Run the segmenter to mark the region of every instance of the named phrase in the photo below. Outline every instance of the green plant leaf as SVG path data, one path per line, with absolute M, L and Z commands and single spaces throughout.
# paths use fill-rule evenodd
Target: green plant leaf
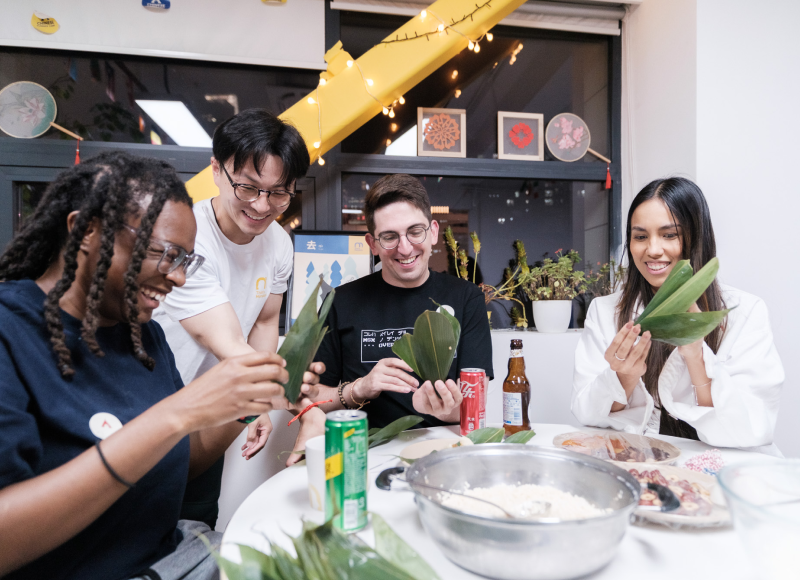
M 502 442 L 505 431 L 503 427 L 496 428 L 486 427 L 487 428 L 478 429 L 471 432 L 466 436 L 475 444 L 492 443 Z
M 693 271 L 689 260 L 680 260 L 673 268 L 668 277 L 656 293 L 656 294 L 644 310 L 636 320 L 636 324 L 640 322 L 650 314 L 654 309 L 658 307 L 678 289 L 692 277 Z
M 248 580 L 260 580 L 264 578 L 280 580 L 280 576 L 277 567 L 273 558 L 249 546 L 239 544 L 238 546 L 242 562 L 241 567 L 244 577 Z M 260 573 L 257 575 L 253 573 L 256 570 Z M 229 576 L 229 580 L 235 580 Z
M 290 402 L 295 402 L 300 394 L 303 376 L 311 363 L 327 331 L 327 327 L 322 328 L 334 299 L 335 289 L 331 291 L 325 299 L 318 315 L 316 309 L 317 295 L 322 281 L 320 281 L 301 310 L 295 323 L 287 334 L 277 353 L 286 360 L 286 369 L 289 374 L 289 380 L 284 386 L 286 397 Z
M 691 313 L 687 312 L 660 316 L 649 315 L 641 324 L 642 332 L 650 331 L 652 339 L 667 343 L 676 346 L 683 346 L 694 342 L 706 336 L 715 329 L 732 309 L 728 309 L 721 311 Z
M 719 263 L 718 258 L 714 257 L 686 282 L 677 289 L 665 300 L 648 315 L 651 316 L 659 316 L 673 314 L 686 313 L 691 306 L 700 298 L 708 287 L 716 277 L 719 267 Z
M 412 334 L 406 333 L 392 345 L 392 351 L 411 367 L 414 372 L 420 377 L 420 372 L 413 350 L 412 341 L 413 343 Z
M 452 315 L 444 308 L 442 308 L 440 304 L 437 303 L 431 299 L 433 303 L 437 306 L 436 312 L 441 314 L 445 316 L 448 320 L 452 326 L 455 339 L 456 348 L 459 342 L 461 329 L 460 324 L 456 318 Z
M 536 435 L 535 431 L 532 429 L 525 431 L 520 431 L 511 435 L 504 440 L 504 443 L 519 444 L 525 444 Z
M 410 415 L 399 418 L 368 437 L 368 448 L 373 448 L 388 442 L 393 439 L 402 432 L 409 429 L 423 421 L 423 417 L 415 415 Z
M 416 580 L 440 580 L 438 576 L 428 563 L 399 536 L 392 530 L 380 515 L 372 512 L 372 522 L 375 538 L 375 549 L 378 554 L 394 565 L 404 570 Z
M 437 312 L 425 311 L 416 320 L 411 341 L 412 350 L 419 369 L 418 376 L 424 381 L 430 380 L 432 382 L 446 380 L 456 351 L 456 339 L 450 322 L 445 315 Z

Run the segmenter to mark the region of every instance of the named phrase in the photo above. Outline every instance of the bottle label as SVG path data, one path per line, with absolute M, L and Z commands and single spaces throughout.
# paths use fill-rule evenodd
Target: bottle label
M 512 349 L 510 352 L 510 358 L 521 358 L 523 357 L 523 353 L 522 349 Z
M 523 426 L 522 409 L 522 393 L 513 393 L 503 392 L 503 420 L 505 425 L 519 426 Z

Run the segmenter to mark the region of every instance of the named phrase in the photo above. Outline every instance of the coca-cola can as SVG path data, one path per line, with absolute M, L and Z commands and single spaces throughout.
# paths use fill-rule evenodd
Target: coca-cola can
M 460 429 L 462 437 L 477 429 L 485 427 L 486 407 L 486 392 L 484 381 L 486 374 L 484 369 L 474 368 L 461 369 L 459 384 L 463 399 L 460 410 Z

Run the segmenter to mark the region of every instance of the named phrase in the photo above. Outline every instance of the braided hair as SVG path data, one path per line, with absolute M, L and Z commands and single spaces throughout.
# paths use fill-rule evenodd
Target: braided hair
M 102 300 L 109 269 L 113 258 L 116 233 L 126 225 L 126 217 L 144 213 L 124 281 L 125 285 L 124 312 L 130 328 L 133 354 L 146 368 L 153 370 L 155 363 L 142 346 L 141 327 L 138 321 L 138 278 L 154 225 L 166 202 L 170 201 L 192 205 L 191 199 L 173 167 L 165 162 L 131 155 L 120 151 L 113 151 L 98 155 L 60 174 L 48 188 L 34 212 L 0 257 L 0 281 L 40 278 L 63 252 L 64 267 L 62 277 L 48 294 L 44 304 L 46 324 L 61 375 L 67 377 L 74 375 L 71 354 L 66 345 L 59 301 L 75 281 L 79 248 L 86 231 L 94 219 L 100 220 L 102 229 L 98 263 L 89 289 L 81 333 L 82 339 L 94 355 L 105 356 L 95 338 L 99 321 L 98 310 Z M 78 214 L 71 231 L 67 228 L 67 216 L 76 210 Z

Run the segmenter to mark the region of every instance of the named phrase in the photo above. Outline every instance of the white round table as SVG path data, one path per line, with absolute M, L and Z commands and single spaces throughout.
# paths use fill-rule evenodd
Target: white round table
M 681 531 L 655 526 L 630 526 L 615 558 L 610 565 L 592 575 L 592 579 L 627 580 L 657 579 L 674 580 L 721 578 L 728 580 L 757 580 L 756 570 L 743 552 L 743 547 L 733 528 Z M 317 523 L 325 521 L 323 513 L 313 509 L 309 505 L 306 469 L 304 465 L 296 465 L 277 474 L 258 487 L 238 508 L 224 532 L 221 555 L 233 561 L 240 562 L 237 543 L 269 552 L 266 538 L 294 553 L 291 542 L 286 534 L 298 535 L 301 530 L 301 518 Z M 397 464 L 397 457 L 410 442 L 458 436 L 456 426 L 414 430 L 402 434 L 392 442 L 370 450 L 368 457 L 370 488 L 368 494 L 368 509 L 382 516 L 394 530 L 432 566 L 443 580 L 482 578 L 453 564 L 439 550 L 422 527 L 412 493 L 388 492 L 377 489 L 373 481 L 382 470 Z M 591 428 L 549 424 L 534 424 L 535 435 L 528 444 L 551 447 L 554 436 L 572 431 L 600 431 Z M 678 463 L 712 447 L 700 442 L 661 436 L 682 450 Z M 774 457 L 733 449 L 720 449 L 726 465 L 748 460 L 779 461 Z M 372 534 L 369 526 L 358 535 L 372 545 Z M 576 546 L 576 557 L 580 557 L 580 546 Z

